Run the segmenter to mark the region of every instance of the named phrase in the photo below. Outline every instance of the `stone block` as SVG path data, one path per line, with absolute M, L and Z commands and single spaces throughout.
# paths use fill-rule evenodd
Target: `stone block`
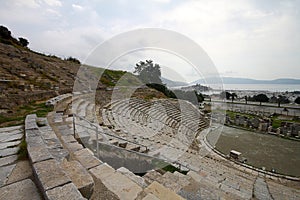
M 158 198 L 154 195 L 150 193 L 146 195 L 142 200 L 161 200 Z
M 83 200 L 85 199 L 77 189 L 75 185 L 73 183 L 69 183 L 69 184 L 64 185 L 47 191 L 46 194 L 47 199 L 50 200 Z
M 71 161 L 69 162 L 65 160 L 65 161 L 61 163 L 61 166 L 70 178 L 80 192 L 84 197 L 88 199 L 91 197 L 94 187 L 94 182 L 92 177 L 78 161 Z
M 37 114 L 29 114 L 31 115 L 27 115 L 25 119 L 25 130 L 38 129 L 38 127 L 36 123 L 37 116 L 35 115 Z
M 17 155 L 11 155 L 13 156 L 9 156 L 1 158 L 0 159 L 0 167 L 7 165 L 9 165 L 17 161 L 18 157 Z
M 81 164 L 83 166 L 87 169 L 89 169 L 97 166 L 101 164 L 102 164 L 102 162 L 94 156 L 94 155 L 89 149 L 85 148 L 78 151 L 74 152 L 74 156 L 76 160 L 78 160 Z
M 45 145 L 43 146 L 34 146 L 28 145 L 27 148 L 28 154 L 30 159 L 32 163 L 34 163 L 46 160 L 52 159 L 53 157 L 50 153 L 48 149 L 47 149 Z
M 35 175 L 40 183 L 40 184 L 44 191 L 50 190 L 51 189 L 68 183 L 71 182 L 70 178 L 68 177 L 64 171 L 60 168 L 58 164 L 54 159 L 49 159 L 51 160 L 48 160 L 36 163 L 33 166 L 33 170 Z
M 183 198 L 175 193 L 175 192 L 167 188 L 155 181 L 147 187 L 144 191 L 148 194 L 150 193 L 154 195 L 160 199 L 169 200 L 183 200 Z
M 80 150 L 84 148 L 82 145 L 76 142 L 77 143 L 65 143 L 65 147 L 70 151 L 68 152 L 75 152 Z
M 108 165 L 107 164 L 103 164 L 90 170 L 90 172 L 96 179 L 100 180 L 107 190 L 116 195 L 119 199 L 126 200 L 137 199 L 138 195 L 144 190 L 134 182 L 127 177 L 120 173 L 115 171 L 115 170 Z
M 61 138 L 64 143 L 70 143 L 77 142 L 73 136 L 74 135 L 62 135 Z
M 20 148 L 18 147 L 12 147 L 14 148 L 1 149 L 0 153 L 0 157 L 4 157 L 13 155 L 18 153 L 18 152 Z
M 118 169 L 117 170 L 117 171 L 123 174 L 129 178 L 140 186 L 144 188 L 148 186 L 147 185 L 144 179 L 144 178 L 141 177 L 136 175 L 132 172 L 126 168 L 122 167 Z
M 29 179 L 25 179 L 25 180 L 8 185 L 4 187 L 0 188 L 0 199 L 4 199 L 23 200 L 40 200 L 42 199 L 39 194 L 38 190 L 33 182 Z
M 52 149 L 48 149 L 50 153 L 53 157 L 54 158 L 59 162 L 60 162 L 65 159 L 68 159 L 69 157 L 69 153 L 66 149 L 60 148 L 54 148 Z

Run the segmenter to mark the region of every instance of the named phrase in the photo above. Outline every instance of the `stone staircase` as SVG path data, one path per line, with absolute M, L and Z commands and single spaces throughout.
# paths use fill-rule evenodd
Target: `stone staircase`
M 25 133 L 28 153 L 34 176 L 34 182 L 28 178 L 0 188 L 0 199 L 9 199 L 10 195 L 14 194 L 17 188 L 22 190 L 31 191 L 32 195 L 28 195 L 23 192 L 23 197 L 20 195 L 13 199 L 42 199 L 34 183 L 35 182 L 44 199 L 134 199 L 138 200 L 161 199 L 250 199 L 254 197 L 258 199 L 283 199 L 287 197 L 291 199 L 299 199 L 300 195 L 299 188 L 281 185 L 283 181 L 279 182 L 266 178 L 258 177 L 256 173 L 237 168 L 224 159 L 220 159 L 212 155 L 197 159 L 197 153 L 183 152 L 187 160 L 182 159 L 181 162 L 191 162 L 196 170 L 191 170 L 185 175 L 176 171 L 173 173 L 160 170 L 149 170 L 143 175 L 138 176 L 131 171 L 124 167 L 115 168 L 99 159 L 93 148 L 89 149 L 97 144 L 107 144 L 110 148 L 123 149 L 132 153 L 141 153 L 142 145 L 147 146 L 159 138 L 149 142 L 149 138 L 144 140 L 131 136 L 132 143 L 121 139 L 127 135 L 120 123 L 138 122 L 145 134 L 150 134 L 154 127 L 160 123 L 144 115 L 139 111 L 121 108 L 118 101 L 106 108 L 109 112 L 110 106 L 117 106 L 120 111 L 113 115 L 109 114 L 107 120 L 116 127 L 112 129 L 99 126 L 110 134 L 98 135 L 98 142 L 95 133 L 95 129 L 81 120 L 81 129 L 77 127 L 74 135 L 73 121 L 68 106 L 70 102 L 63 106 L 64 98 L 59 98 L 57 105 L 60 110 L 49 113 L 47 118 L 39 118 L 35 115 L 27 115 L 25 122 Z M 72 110 L 77 109 L 74 105 L 77 105 L 82 116 L 92 118 L 93 112 L 88 111 L 95 107 L 79 98 L 72 106 Z M 173 134 L 174 127 L 187 132 L 189 129 L 176 125 L 177 115 L 173 115 L 172 119 L 165 116 L 165 123 L 170 125 L 164 130 L 169 134 Z M 141 141 L 146 141 L 139 146 L 132 145 Z M 169 115 L 175 109 L 170 106 Z M 147 110 L 147 104 L 140 108 Z M 156 113 L 163 119 L 164 115 Z M 146 126 L 147 119 L 151 123 Z M 135 106 L 136 99 L 131 106 Z M 190 127 L 195 126 L 191 122 Z M 160 144 L 155 147 L 158 147 L 165 144 Z M 132 114 L 133 117 L 126 118 Z M 4 140 L 8 142 L 9 138 Z M 159 136 L 164 137 L 161 133 Z
M 29 199 L 36 200 L 42 199 L 35 184 L 32 180 L 32 173 L 31 168 L 28 161 L 24 160 L 19 160 L 17 155 L 20 149 L 20 144 L 23 138 L 24 134 L 24 130 L 23 126 L 12 126 L 14 127 L 0 128 L 0 199 L 29 200 Z

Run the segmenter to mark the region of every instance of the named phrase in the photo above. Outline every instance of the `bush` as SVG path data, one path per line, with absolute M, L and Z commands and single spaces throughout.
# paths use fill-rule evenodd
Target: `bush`
M 300 104 L 300 97 L 297 97 L 295 100 L 296 105 L 297 104 Z
M 77 58 L 69 57 L 66 59 L 65 60 L 79 64 L 81 64 L 81 63 Z
M 19 37 L 21 38 L 17 38 L 19 39 L 19 43 L 24 47 L 27 47 L 29 43 L 27 39 L 23 38 Z

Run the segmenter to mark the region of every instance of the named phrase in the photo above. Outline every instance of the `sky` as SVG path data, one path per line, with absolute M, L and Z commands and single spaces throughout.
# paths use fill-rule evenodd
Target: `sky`
M 74 1 L 68 0 L 63 1 L 57 0 L 0 0 L 0 23 L 10 29 L 14 37 L 24 37 L 28 39 L 30 48 L 39 52 L 65 57 L 71 56 L 79 59 L 84 62 L 100 44 L 125 32 L 143 28 L 158 28 L 174 31 L 187 37 L 199 45 L 211 60 L 221 76 L 261 79 L 292 78 L 300 78 L 300 1 L 288 0 L 284 1 L 274 0 L 247 0 L 231 1 L 221 0 L 217 1 L 187 0 L 183 1 L 177 0 L 105 0 Z M 169 78 L 190 82 L 202 77 L 193 70 L 193 66 L 181 59 L 171 54 L 144 50 L 144 52 L 134 53 L 119 58 L 114 64 L 124 69 L 128 69 L 140 60 L 151 59 L 162 66 L 163 75 Z

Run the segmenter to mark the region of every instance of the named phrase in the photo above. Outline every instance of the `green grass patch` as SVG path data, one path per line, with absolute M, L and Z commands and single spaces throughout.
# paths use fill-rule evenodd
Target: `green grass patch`
M 165 172 L 166 171 L 173 173 L 176 171 L 185 175 L 189 172 L 187 171 L 181 170 L 178 168 L 172 165 L 168 165 L 162 168 Z
M 231 119 L 234 119 L 236 115 L 245 116 L 243 117 L 248 117 L 250 119 L 257 117 L 258 117 L 258 116 L 250 114 L 243 113 L 237 112 L 235 112 L 227 110 L 226 113 Z
M 26 104 L 28 105 L 23 105 L 15 109 L 15 112 L 7 114 L 0 114 L 0 127 L 4 127 L 8 126 L 17 125 L 23 124 L 25 119 L 26 115 L 36 113 L 38 117 L 46 117 L 49 112 L 53 111 L 53 108 L 51 107 L 47 107 L 44 102 L 42 103 L 30 102 L 32 103 Z
M 20 144 L 19 146 L 20 148 L 18 152 L 18 160 L 24 160 L 28 159 L 27 144 L 25 140 L 26 139 L 23 139 Z

